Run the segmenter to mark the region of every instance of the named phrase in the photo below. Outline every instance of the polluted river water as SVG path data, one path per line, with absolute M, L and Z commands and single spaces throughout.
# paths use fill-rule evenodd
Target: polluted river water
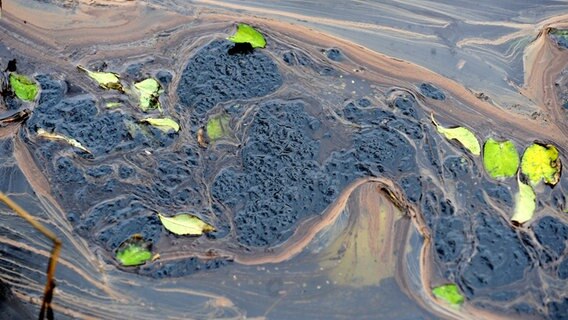
M 3 1 L 0 22 L 0 69 L 30 76 L 39 87 L 38 97 L 29 103 L 7 92 L 0 103 L 0 189 L 59 237 L 62 243 L 52 307 L 56 319 L 208 319 L 212 318 L 307 319 L 568 319 L 568 229 L 567 178 L 560 172 L 568 150 L 568 46 L 568 5 L 553 1 L 504 3 L 451 1 L 357 2 L 320 5 L 316 2 L 194 1 Z M 52 243 L 5 206 L 0 205 L 0 313 L 6 318 L 37 318 Z M 517 172 L 514 177 L 494 179 L 486 171 L 482 155 L 439 133 L 432 119 L 444 127 L 466 127 L 482 144 L 490 138 L 513 141 L 520 156 L 533 142 L 558 148 L 557 184 L 534 183 L 536 206 L 533 216 L 522 223 L 512 221 L 525 173 Z M 176 235 L 165 229 L 157 213 L 170 216 L 190 212 L 216 229 L 201 236 Z M 151 249 L 153 258 L 138 266 L 122 266 L 115 256 L 123 243 L 138 233 Z M 163 90 L 158 99 L 161 108 L 143 111 L 133 93 L 134 84 L 149 78 L 156 79 Z M 266 37 L 266 48 L 253 48 L 227 41 L 240 22 L 253 26 Z M 118 73 L 125 90 L 105 90 L 78 67 Z M 180 131 L 161 130 L 140 120 L 167 116 L 180 124 Z M 447 284 L 455 285 L 463 301 L 450 303 L 433 290 Z M 89 152 L 71 144 L 39 136 L 43 130 L 73 139 Z M 214 136 L 211 122 L 219 125 Z

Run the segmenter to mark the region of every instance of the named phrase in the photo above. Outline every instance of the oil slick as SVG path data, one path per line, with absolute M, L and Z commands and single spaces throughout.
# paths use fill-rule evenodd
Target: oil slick
M 566 219 L 555 217 L 565 193 L 562 174 L 555 186 L 536 185 L 540 206 L 533 211 L 529 229 L 511 227 L 515 179 L 494 181 L 481 174 L 483 158 L 467 157 L 467 161 L 453 161 L 461 155 L 481 149 L 460 140 L 467 150 L 453 148 L 428 124 L 428 113 L 445 123 L 461 123 L 476 139 L 499 135 L 526 147 L 536 139 L 566 151 L 566 119 L 554 84 L 566 61 L 557 44 L 548 39 L 548 28 L 566 29 L 564 16 L 549 17 L 540 11 L 518 23 L 493 16 L 490 4 L 486 11 L 492 18 L 479 18 L 464 1 L 451 6 L 416 10 L 416 2 L 404 11 L 389 4 L 366 3 L 360 6 L 385 17 L 379 24 L 365 21 L 365 11 L 353 22 L 348 9 L 338 18 L 272 8 L 270 3 L 252 6 L 201 0 L 195 8 L 215 7 L 214 11 L 190 11 L 182 4 L 171 10 L 157 2 L 109 4 L 113 8 L 78 3 L 77 15 L 45 10 L 40 22 L 34 9 L 21 6 L 0 22 L 8 46 L 29 59 L 41 87 L 40 107 L 27 122 L 2 128 L 2 167 L 6 172 L 6 186 L 24 194 L 28 204 L 47 208 L 45 218 L 66 240 L 55 310 L 76 318 L 121 318 L 126 300 L 136 304 L 129 317 L 187 316 L 188 307 L 195 317 L 260 317 L 293 318 L 311 316 L 371 317 L 381 311 L 387 318 L 455 318 L 506 317 L 528 305 L 544 317 L 561 308 L 566 290 L 558 280 L 563 252 L 550 256 L 551 262 L 537 260 L 557 244 L 547 230 L 560 229 Z M 179 87 L 188 62 L 207 46 L 219 56 L 230 46 L 225 39 L 237 20 L 259 27 L 271 43 L 267 48 L 233 56 L 251 69 L 216 61 L 229 81 L 233 72 L 261 70 L 267 77 L 250 87 L 260 93 L 240 96 L 224 90 L 222 81 L 205 91 L 198 105 L 181 103 L 174 89 L 160 96 L 161 108 L 185 129 L 176 135 L 156 133 L 158 140 L 143 139 L 134 132 L 110 130 L 109 149 L 95 159 L 85 159 L 56 144 L 41 144 L 54 158 L 42 155 L 25 131 L 47 105 L 69 115 L 88 115 L 70 136 L 82 140 L 98 133 L 83 129 L 105 125 L 113 117 L 136 123 L 137 106 L 129 100 L 120 109 L 106 110 L 99 99 L 116 98 L 117 91 L 92 90 L 86 77 L 72 73 L 76 61 L 106 61 L 131 84 L 160 70 L 174 70 L 170 87 Z M 229 199 L 221 201 L 213 195 L 214 181 L 219 180 L 220 191 L 262 196 L 259 208 L 271 208 L 268 200 L 274 193 L 292 205 L 297 195 L 272 179 L 265 187 L 240 190 L 254 170 L 235 177 L 236 169 L 251 159 L 267 167 L 294 154 L 288 143 L 271 143 L 279 157 L 254 160 L 265 141 L 248 136 L 253 119 L 258 133 L 284 133 L 309 156 L 304 172 L 268 170 L 266 176 L 291 177 L 297 186 L 321 168 L 316 195 L 329 193 L 330 203 L 292 222 L 286 214 L 272 226 L 289 224 L 273 247 L 246 247 L 235 238 L 243 227 L 233 218 L 253 204 Z M 0 262 L 11 267 L 12 259 L 30 267 L 17 272 L 32 283 L 21 282 L 16 276 L 3 276 L 22 300 L 37 297 L 42 272 L 31 255 L 46 255 L 34 234 L 29 242 L 21 240 L 21 226 L 4 215 L 0 222 L 8 231 L 0 240 L 3 252 L 18 252 Z M 146 233 L 160 255 L 135 268 L 115 268 L 116 230 Z M 179 237 L 164 231 L 158 216 L 147 213 L 159 209 L 165 212 L 192 212 L 196 210 L 217 229 L 200 237 Z M 231 115 L 231 141 L 205 150 L 216 130 L 207 128 L 208 117 L 225 111 Z M 468 297 L 457 311 L 434 294 L 433 285 L 454 282 Z M 130 59 L 149 57 L 140 77 L 129 78 L 123 70 Z M 494 101 L 479 99 L 463 86 L 440 75 L 471 84 L 492 83 L 483 89 Z M 240 10 L 295 20 L 296 24 L 235 15 Z M 383 53 L 395 49 L 394 59 L 356 46 L 361 31 L 365 41 Z M 406 62 L 408 42 L 420 53 L 415 59 L 439 73 Z M 32 38 L 41 37 L 45 47 L 28 47 L 10 35 Z M 339 62 L 321 54 L 322 48 L 338 48 L 344 57 Z M 525 288 L 546 289 L 554 299 L 545 302 Z M 264 110 L 268 108 L 294 108 L 294 112 L 278 112 L 275 120 Z M 504 272 L 492 251 L 512 261 Z M 490 290 L 497 290 L 507 302 L 486 299 Z M 82 106 L 96 105 L 83 114 L 74 103 L 81 98 Z M 395 21 L 426 26 L 417 31 Z M 389 307 L 397 303 L 405 306 L 386 316 Z M 505 250 L 493 241 L 496 236 L 508 244 Z M 229 15 L 218 14 L 219 7 L 234 9 Z M 460 61 L 460 72 L 454 73 L 452 60 Z M 226 100 L 218 99 L 216 91 L 233 96 Z M 287 102 L 303 100 L 303 110 Z M 387 226 L 410 233 L 405 238 Z M 406 150 L 407 158 L 388 150 Z M 524 254 L 527 245 L 540 254 Z M 233 102 L 244 105 L 240 110 L 230 109 Z M 149 10 L 144 6 L 158 4 L 161 10 Z M 516 17 L 518 9 L 502 9 Z M 316 235 L 330 234 L 326 243 Z M 191 110 L 199 107 L 203 112 L 197 116 Z M 265 99 L 287 103 L 266 104 Z M 393 148 L 373 148 L 391 143 Z M 366 41 L 384 37 L 390 41 Z M 380 160 L 367 161 L 370 154 Z M 464 33 L 453 37 L 456 28 Z

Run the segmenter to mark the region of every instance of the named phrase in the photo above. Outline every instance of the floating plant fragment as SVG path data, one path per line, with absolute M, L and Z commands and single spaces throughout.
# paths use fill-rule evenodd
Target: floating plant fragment
M 521 164 L 521 170 L 529 179 L 531 185 L 537 185 L 543 178 L 546 184 L 554 186 L 559 181 L 561 168 L 561 164 L 558 151 L 556 147 L 552 145 L 548 145 L 544 146 L 536 143 L 534 143 L 526 149 L 522 157 Z
M 208 142 L 205 136 L 205 130 L 204 132 L 203 128 L 199 128 L 197 134 L 197 139 L 198 145 L 202 148 L 207 148 L 208 144 Z
M 134 87 L 137 92 L 139 96 L 139 107 L 145 112 L 151 109 L 160 109 L 159 96 L 163 91 L 159 83 L 155 79 L 149 78 L 139 82 L 135 83 Z
M 207 123 L 206 127 L 207 135 L 211 141 L 213 141 L 225 136 L 228 128 L 229 117 L 225 115 L 223 116 L 215 116 L 210 119 Z
M 152 254 L 150 250 L 150 244 L 145 242 L 141 235 L 136 234 L 127 240 L 122 243 L 117 250 L 116 259 L 124 266 L 135 266 L 143 264 L 152 258 Z
M 254 48 L 263 48 L 266 46 L 266 42 L 264 36 L 254 28 L 246 24 L 238 24 L 236 33 L 227 39 L 235 43 L 249 43 Z
M 91 71 L 87 69 L 80 65 L 76 67 L 82 71 L 86 73 L 90 77 L 98 83 L 101 88 L 109 90 L 112 89 L 117 90 L 121 92 L 125 92 L 120 82 L 120 78 L 118 74 L 113 72 L 99 72 Z
M 469 129 L 461 127 L 449 128 L 443 127 L 436 122 L 432 113 L 431 119 L 436 127 L 438 132 L 442 134 L 449 140 L 454 139 L 458 141 L 468 150 L 475 155 L 480 155 L 481 148 L 479 143 L 477 139 L 473 133 Z
M 145 118 L 147 119 L 142 119 L 141 122 L 147 123 L 165 132 L 172 130 L 177 133 L 180 129 L 180 128 L 179 124 L 177 122 L 170 118 Z
M 171 217 L 167 217 L 162 215 L 158 213 L 160 219 L 165 228 L 169 231 L 177 235 L 188 235 L 199 236 L 205 233 L 215 231 L 214 227 L 204 222 L 199 218 L 193 215 L 187 214 L 181 214 Z
M 25 101 L 34 101 L 37 95 L 38 91 L 38 85 L 32 80 L 27 76 L 14 73 L 10 73 L 9 80 L 12 89 L 18 98 Z
M 519 163 L 519 155 L 513 142 L 509 140 L 503 141 L 497 141 L 491 138 L 490 138 L 484 143 L 483 162 L 484 166 L 487 172 L 491 177 L 496 179 L 501 178 L 511 177 L 515 175 L 518 169 Z
M 106 106 L 107 109 L 111 109 L 120 107 L 121 105 L 122 107 L 122 103 L 118 102 L 107 102 L 105 106 Z
M 440 299 L 446 302 L 451 305 L 456 306 L 460 305 L 464 302 L 464 298 L 455 284 L 445 284 L 432 289 L 432 292 L 436 298 Z
M 514 214 L 511 220 L 519 224 L 522 224 L 530 220 L 533 216 L 536 206 L 536 195 L 532 187 L 518 180 L 519 190 L 516 195 L 515 202 L 515 209 Z
M 89 150 L 76 140 L 56 133 L 51 133 L 41 128 L 37 130 L 38 137 L 46 138 L 47 139 L 64 141 L 65 142 L 72 146 L 77 148 L 87 153 L 91 154 L 90 150 Z

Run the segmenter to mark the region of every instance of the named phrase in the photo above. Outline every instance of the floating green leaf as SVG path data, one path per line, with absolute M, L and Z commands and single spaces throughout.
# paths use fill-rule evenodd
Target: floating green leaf
M 75 139 L 67 137 L 66 136 L 55 133 L 51 133 L 44 130 L 44 129 L 41 128 L 37 130 L 38 137 L 40 137 L 48 139 L 64 141 L 65 142 L 72 146 L 77 148 L 87 153 L 91 153 L 91 152 Z
M 159 83 L 155 79 L 149 78 L 134 84 L 135 89 L 139 95 L 139 107 L 145 112 L 150 109 L 160 108 L 160 104 L 158 99 L 160 94 L 163 92 Z
M 254 48 L 263 48 L 266 46 L 266 42 L 264 36 L 254 28 L 246 24 L 238 24 L 236 33 L 227 39 L 236 43 L 249 43 Z
M 139 235 L 134 235 L 129 239 L 122 243 L 119 247 L 116 254 L 116 259 L 124 266 L 135 266 L 143 264 L 152 258 L 152 254 L 150 250 L 150 244 L 146 243 L 143 238 Z
M 148 118 L 141 120 L 141 121 L 149 124 L 165 132 L 172 130 L 177 133 L 180 129 L 180 127 L 177 122 L 170 118 Z
M 480 155 L 481 148 L 479 143 L 477 139 L 473 133 L 469 129 L 461 127 L 449 128 L 443 127 L 437 123 L 432 114 L 431 118 L 439 133 L 443 134 L 446 138 L 450 140 L 454 139 L 458 141 L 468 150 L 475 155 Z
M 452 305 L 458 305 L 464 303 L 464 298 L 455 284 L 446 284 L 431 289 L 434 296 Z
M 530 220 L 533 216 L 534 212 L 536 208 L 536 195 L 532 187 L 518 180 L 519 191 L 516 195 L 515 200 L 515 209 L 514 214 L 511 220 L 519 224 L 522 224 Z
M 546 184 L 554 185 L 559 181 L 561 168 L 561 164 L 558 151 L 556 147 L 552 145 L 547 145 L 545 146 L 535 143 L 526 149 L 522 157 L 521 164 L 521 171 L 529 178 L 529 182 L 533 185 L 538 184 L 543 178 Z
M 193 215 L 187 214 L 180 214 L 173 217 L 168 217 L 158 214 L 161 221 L 165 228 L 171 232 L 177 235 L 191 235 L 198 236 L 204 233 L 215 231 L 214 227 L 204 222 L 199 218 Z
M 519 155 L 513 142 L 508 140 L 500 142 L 491 138 L 486 141 L 484 145 L 483 160 L 484 166 L 489 175 L 494 178 L 502 178 L 511 177 L 515 175 L 518 169 L 519 163 Z
M 119 107 L 123 104 L 119 102 L 107 102 L 106 104 L 106 108 L 109 109 L 111 109 Z
M 229 117 L 225 115 L 215 116 L 208 120 L 206 128 L 207 135 L 212 142 L 226 135 L 227 131 L 228 131 Z
M 124 90 L 120 81 L 120 77 L 117 73 L 111 72 L 99 72 L 91 71 L 79 65 L 77 68 L 85 73 L 99 84 L 100 87 L 104 89 L 112 89 L 124 92 Z
M 38 91 L 38 85 L 32 80 L 26 76 L 14 73 L 10 73 L 9 80 L 12 89 L 18 98 L 25 101 L 34 101 L 37 95 Z

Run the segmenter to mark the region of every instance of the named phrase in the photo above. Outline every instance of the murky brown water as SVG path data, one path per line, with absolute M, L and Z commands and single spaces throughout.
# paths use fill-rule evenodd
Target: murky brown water
M 510 224 L 516 181 L 494 182 L 486 176 L 480 159 L 438 136 L 428 119 L 431 112 L 445 125 L 461 125 L 472 129 L 483 141 L 490 136 L 514 140 L 520 151 L 535 140 L 557 145 L 563 157 L 568 152 L 564 71 L 567 54 L 548 37 L 549 28 L 568 28 L 566 8 L 553 4 L 510 4 L 497 7 L 487 4 L 413 2 L 409 4 L 360 2 L 324 8 L 312 2 L 276 4 L 164 1 L 147 4 L 129 1 L 44 3 L 24 1 L 3 4 L 0 41 L 0 68 L 16 57 L 20 73 L 35 75 L 43 90 L 27 123 L 0 126 L 2 189 L 58 234 L 64 240 L 54 301 L 57 318 L 147 319 L 222 318 L 362 318 L 415 319 L 546 318 L 563 319 L 568 305 L 566 276 L 567 254 L 566 177 L 554 188 L 541 186 L 537 191 L 539 202 L 535 219 L 520 229 Z M 14 214 L 4 209 L 0 219 L 0 277 L 34 315 L 41 295 L 50 243 Z M 162 134 L 134 125 L 143 115 L 122 95 L 98 89 L 75 65 L 100 66 L 102 62 L 129 82 L 152 74 L 167 88 L 161 100 L 166 114 L 179 120 L 183 130 L 177 135 Z M 173 213 L 189 210 L 215 225 L 219 232 L 202 238 L 174 237 L 156 223 L 154 211 Z M 138 231 L 151 239 L 159 259 L 140 268 L 122 269 L 112 257 L 117 244 Z M 269 47 L 251 56 L 228 56 L 226 39 L 238 21 L 256 25 L 267 37 Z M 230 116 L 231 135 L 205 148 L 198 147 L 197 130 L 218 113 Z M 33 131 L 41 126 L 68 132 L 93 151 L 94 157 L 85 157 L 66 146 L 36 138 Z M 450 307 L 432 297 L 431 287 L 449 282 L 457 283 L 467 300 L 460 309 Z M 427 82 L 446 97 L 438 100 L 419 88 Z M 104 103 L 117 100 L 124 102 L 120 110 L 105 110 Z M 1 111 L 7 114 L 25 106 L 3 102 Z M 234 69 L 243 74 L 244 82 L 230 78 Z

